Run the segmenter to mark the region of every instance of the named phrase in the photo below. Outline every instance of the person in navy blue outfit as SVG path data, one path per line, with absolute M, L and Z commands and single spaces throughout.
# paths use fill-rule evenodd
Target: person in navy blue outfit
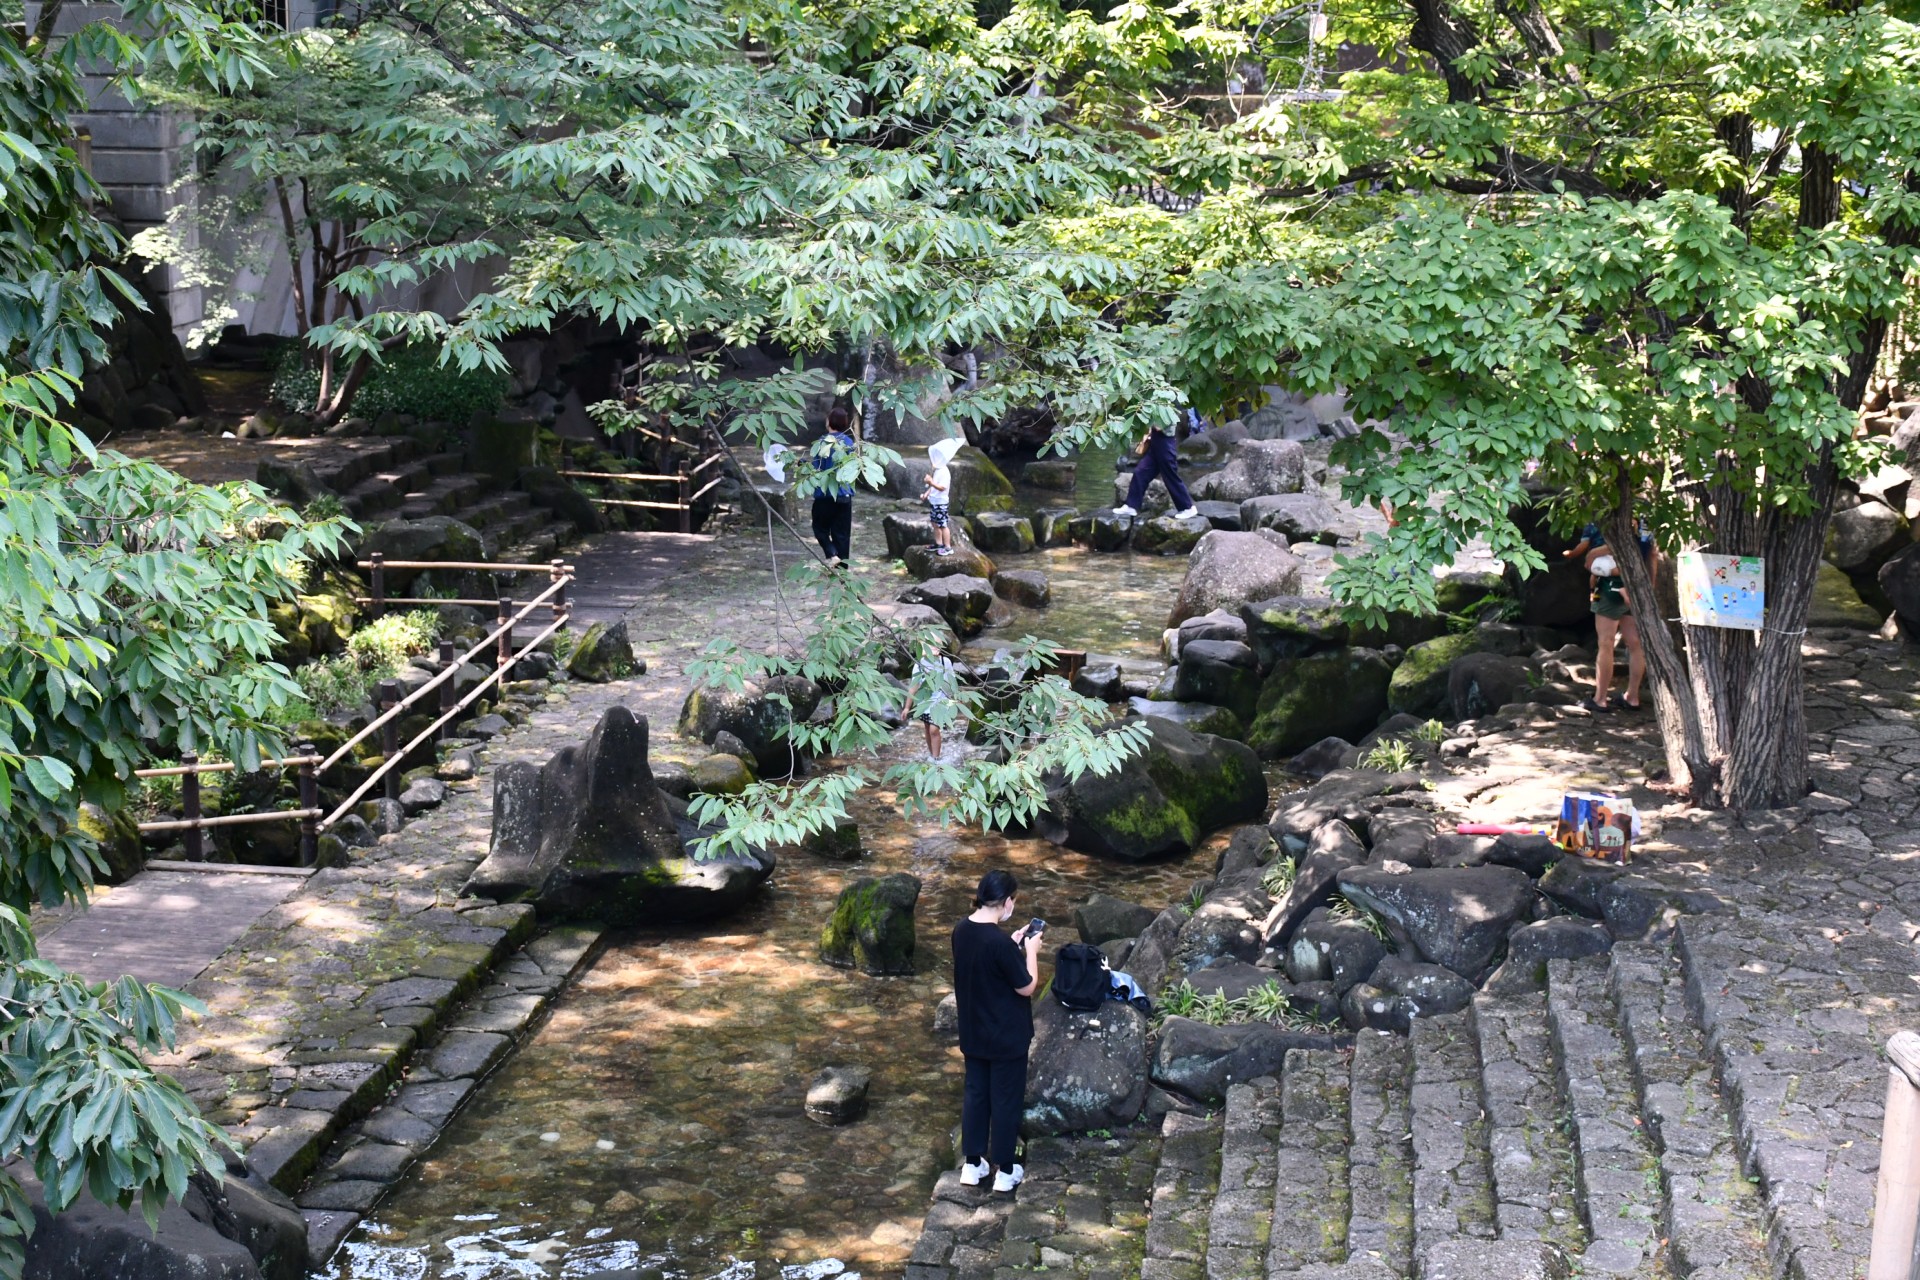
M 829 563 L 836 566 L 849 562 L 854 490 L 851 484 L 830 483 L 815 494 L 812 509 L 812 531 Z M 826 431 L 809 451 L 816 471 L 832 471 L 841 466 L 856 445 L 847 431 L 850 419 L 847 409 L 835 407 L 828 415 Z
M 1126 502 L 1114 508 L 1114 514 L 1131 517 L 1138 514 L 1149 486 L 1156 477 L 1164 479 L 1177 518 L 1188 518 L 1198 514 L 1178 470 L 1175 426 L 1169 425 L 1155 428 L 1148 433 L 1140 448 L 1140 459 L 1135 469 Z M 1186 412 L 1189 425 L 1196 430 L 1201 429 L 1197 412 L 1190 408 Z

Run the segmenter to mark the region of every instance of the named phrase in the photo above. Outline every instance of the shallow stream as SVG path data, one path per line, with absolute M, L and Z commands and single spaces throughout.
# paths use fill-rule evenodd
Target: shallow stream
M 899 1275 L 917 1238 L 934 1177 L 948 1163 L 960 1092 L 960 1054 L 931 1030 L 934 1005 L 951 988 L 946 936 L 985 869 L 1009 866 L 1021 881 L 1020 912 L 1053 920 L 1047 950 L 1073 938 L 1071 907 L 1098 889 L 1157 906 L 1186 897 L 1191 882 L 1208 874 L 1224 835 L 1180 862 L 1138 868 L 1103 862 L 1047 844 L 908 823 L 876 796 L 855 807 L 868 857 L 849 866 L 798 854 L 783 859 L 770 891 L 754 908 L 707 931 L 651 931 L 615 939 L 558 1002 L 548 1022 L 482 1088 L 420 1165 L 347 1243 L 324 1275 L 331 1280 L 553 1280 L 633 1267 L 670 1280 L 821 1280 L 840 1274 Z M 1056 550 L 1029 561 L 1052 576 L 1057 604 L 998 632 L 1002 644 L 1030 630 L 1058 643 L 1114 656 L 1152 658 L 1185 561 Z M 920 876 L 918 973 L 884 980 L 824 967 L 817 958 L 818 933 L 838 892 L 854 878 L 900 870 Z M 873 1072 L 868 1116 L 832 1130 L 806 1120 L 801 1103 L 810 1077 L 826 1064 L 860 1064 Z M 895 751 L 919 748 L 916 729 L 897 737 Z M 1028 506 L 1060 499 L 1022 494 Z

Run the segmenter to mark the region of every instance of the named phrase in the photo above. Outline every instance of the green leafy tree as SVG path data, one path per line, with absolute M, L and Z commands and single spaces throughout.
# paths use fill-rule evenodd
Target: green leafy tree
M 285 670 L 269 661 L 268 605 L 287 598 L 303 561 L 338 549 L 338 525 L 304 523 L 249 484 L 210 488 L 96 446 L 59 420 L 88 361 L 105 355 L 98 331 L 139 298 L 111 266 L 120 242 L 94 209 L 103 198 L 71 151 L 69 116 L 83 107 L 80 67 L 137 67 L 157 58 L 233 92 L 257 71 L 255 32 L 186 3 L 128 4 L 126 26 L 150 33 L 137 41 L 102 23 L 58 39 L 60 5 L 44 8 L 26 42 L 0 32 L 0 483 L 6 492 L 0 537 L 0 975 L 0 1159 L 25 1159 L 55 1212 L 84 1192 L 123 1208 L 138 1204 L 150 1220 L 196 1176 L 219 1176 L 226 1136 L 201 1119 L 177 1083 L 146 1068 L 139 1052 L 171 1047 L 177 1018 L 198 1006 L 183 994 L 130 981 L 87 983 L 35 958 L 27 908 L 84 899 L 102 862 L 76 820 L 83 800 L 116 806 L 149 750 L 218 749 L 247 764 L 284 745 L 272 727 L 273 713 L 298 695 Z M 33 1219 L 20 1183 L 0 1175 L 0 1276 L 18 1276 Z
M 1314 393 L 1345 389 L 1356 417 L 1390 423 L 1343 444 L 1350 498 L 1391 503 L 1400 518 L 1368 557 L 1345 560 L 1333 588 L 1362 613 L 1433 607 L 1428 566 L 1447 563 L 1475 536 L 1527 571 L 1542 567 L 1511 519 L 1541 480 L 1555 492 L 1562 527 L 1593 518 L 1623 547 L 1646 517 L 1663 547 L 1766 557 L 1767 630 L 1755 636 L 1686 626 L 1679 644 L 1658 620 L 1646 564 L 1631 554 L 1620 561 L 1640 613 L 1671 777 L 1701 803 L 1759 806 L 1794 802 L 1808 790 L 1800 647 L 1838 477 L 1873 465 L 1873 450 L 1855 439 L 1861 400 L 1894 312 L 1909 299 L 1920 208 L 1920 34 L 1888 6 L 1735 0 L 1699 5 L 1407 3 L 1350 10 L 1351 29 L 1396 59 L 1398 70 L 1350 77 L 1348 97 L 1306 119 L 1373 188 L 1347 198 L 1347 236 L 1274 241 L 1271 253 L 1199 274 L 1173 301 L 1175 376 L 1211 406 L 1234 402 L 1273 381 Z

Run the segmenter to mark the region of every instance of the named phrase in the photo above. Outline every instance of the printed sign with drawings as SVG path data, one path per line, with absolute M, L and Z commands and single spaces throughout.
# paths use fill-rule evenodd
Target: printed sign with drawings
M 1764 604 L 1764 561 L 1758 557 L 1721 556 L 1686 550 L 1677 556 L 1677 587 L 1682 621 L 1691 625 L 1758 631 L 1763 628 Z

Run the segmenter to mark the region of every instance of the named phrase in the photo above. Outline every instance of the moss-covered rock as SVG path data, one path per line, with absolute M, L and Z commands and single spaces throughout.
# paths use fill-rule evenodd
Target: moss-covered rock
M 1274 663 L 1345 645 L 1349 637 L 1349 627 L 1339 606 L 1327 597 L 1281 596 L 1242 605 L 1238 614 L 1246 625 L 1247 641 L 1263 669 L 1271 667 Z
M 918 878 L 903 872 L 859 880 L 842 891 L 820 938 L 820 954 L 824 963 L 877 975 L 911 974 L 914 970 L 915 931 L 914 910 L 922 886 Z
M 1389 710 L 1424 717 L 1440 716 L 1446 713 L 1449 670 L 1455 660 L 1477 650 L 1480 643 L 1472 633 L 1444 636 L 1417 644 L 1408 649 L 1400 665 L 1394 670 L 1388 691 Z
M 94 841 L 102 865 L 96 867 L 95 877 L 97 882 L 108 884 L 122 883 L 140 871 L 145 863 L 145 855 L 135 817 L 124 809 L 110 813 L 97 804 L 84 801 L 79 808 L 76 824 L 81 833 Z
M 593 623 L 575 646 L 568 659 L 567 669 L 572 678 L 597 683 L 626 678 L 640 669 L 631 645 L 625 622 L 621 621 L 613 624 Z
M 1329 736 L 1356 741 L 1373 728 L 1387 708 L 1393 669 L 1377 650 L 1350 648 L 1277 661 L 1261 687 L 1257 710 L 1247 737 L 1248 744 L 1264 759 L 1284 759 Z
M 1864 602 L 1848 575 L 1830 563 L 1821 562 L 1807 621 L 1809 627 L 1843 628 L 1863 630 L 1877 630 L 1883 621 L 1879 612 Z
M 695 762 L 689 769 L 691 788 L 695 792 L 724 795 L 738 795 L 755 781 L 753 770 L 743 759 L 730 754 L 720 753 L 705 757 Z
M 1183 855 L 1213 831 L 1230 824 L 1257 819 L 1263 815 L 1268 791 L 1258 758 L 1246 745 L 1226 738 L 1194 733 L 1169 720 L 1147 719 L 1151 741 L 1108 776 L 1087 773 L 1070 782 L 1057 778 L 1050 789 L 1050 810 L 1037 825 L 1046 837 L 1083 852 L 1135 862 Z

